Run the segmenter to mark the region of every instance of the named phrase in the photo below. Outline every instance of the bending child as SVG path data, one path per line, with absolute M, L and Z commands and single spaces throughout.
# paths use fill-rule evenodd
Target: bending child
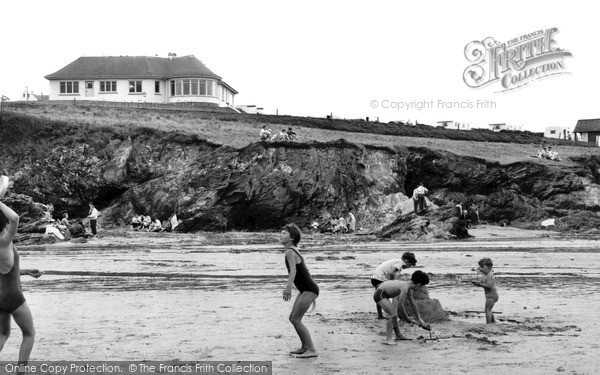
M 418 308 L 412 296 L 412 290 L 423 286 L 429 284 L 429 276 L 422 271 L 418 270 L 413 273 L 410 281 L 407 282 L 398 280 L 385 281 L 378 286 L 373 297 L 375 301 L 388 315 L 388 321 L 386 327 L 386 339 L 384 344 L 389 345 L 396 345 L 396 340 L 403 340 L 407 338 L 401 334 L 398 324 L 398 313 L 401 312 L 405 320 L 419 325 L 424 328 L 429 328 L 420 316 Z M 407 296 L 410 304 L 415 315 L 416 320 L 409 317 L 404 306 Z M 395 340 L 392 337 L 392 331 L 396 335 Z M 388 298 L 393 298 L 392 303 Z
M 380 264 L 371 276 L 371 284 L 376 288 L 385 281 L 399 279 L 402 270 L 415 266 L 417 262 L 415 255 L 411 252 L 405 252 L 400 259 L 391 259 Z M 384 319 L 382 312 L 382 308 L 377 304 L 376 304 L 378 319 Z
M 483 275 L 480 281 L 473 281 L 472 283 L 477 286 L 484 288 L 485 301 L 485 307 L 486 323 L 489 324 L 496 323 L 492 310 L 499 297 L 495 284 L 494 272 L 492 271 L 493 263 L 490 258 L 483 258 L 478 262 L 479 266 L 478 271 Z

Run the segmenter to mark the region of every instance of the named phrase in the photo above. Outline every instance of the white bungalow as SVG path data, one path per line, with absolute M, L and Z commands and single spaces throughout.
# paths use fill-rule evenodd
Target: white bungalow
M 493 123 L 488 125 L 489 129 L 493 131 L 509 130 L 516 131 L 522 131 L 523 129 L 523 125 L 521 124 L 505 123 Z
M 446 121 L 437 121 L 437 126 L 438 126 L 449 129 L 458 130 L 470 130 L 471 128 L 471 123 L 469 122 L 463 122 L 448 120 L 444 120 Z
M 600 119 L 581 119 L 577 121 L 577 122 L 573 132 L 575 136 L 575 139 L 584 142 L 596 144 L 598 146 L 600 146 Z
M 548 126 L 550 127 L 546 127 L 544 133 L 544 137 L 549 138 L 561 139 L 566 140 L 570 140 L 572 139 L 572 135 L 571 131 L 569 127 L 553 126 Z
M 169 54 L 169 58 L 136 56 L 81 57 L 60 70 L 44 77 L 50 82 L 49 100 L 75 100 L 147 102 L 164 103 L 189 102 L 202 102 L 224 107 L 234 107 L 234 97 L 238 92 L 227 84 L 194 56 L 177 57 L 173 54 Z

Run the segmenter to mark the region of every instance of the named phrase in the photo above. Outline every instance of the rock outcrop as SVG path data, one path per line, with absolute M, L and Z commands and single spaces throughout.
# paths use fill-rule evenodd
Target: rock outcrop
M 175 211 L 182 222 L 178 230 L 274 229 L 291 220 L 304 226 L 329 214 L 338 215 L 350 210 L 357 217 L 358 227 L 377 228 L 386 227 L 382 234 L 394 238 L 405 236 L 409 239 L 454 238 L 464 236 L 459 223 L 453 222 L 455 203 L 478 204 L 481 220 L 493 223 L 506 222 L 530 226 L 550 217 L 557 218 L 564 230 L 592 228 L 599 220 L 595 212 L 600 209 L 600 159 L 591 155 L 575 160 L 575 166 L 545 165 L 525 163 L 503 165 L 424 148 L 389 148 L 352 144 L 345 141 L 300 143 L 292 142 L 254 143 L 240 149 L 209 143 L 198 136 L 140 128 L 100 128 L 82 124 L 59 123 L 8 113 L 1 118 L 0 135 L 0 171 L 15 180 L 14 190 L 8 194 L 21 194 L 31 198 L 33 202 L 54 203 L 56 216 L 68 211 L 73 218 L 87 216 L 87 201 L 94 201 L 101 211 L 100 221 L 104 227 L 127 225 L 133 213 L 146 214 L 165 220 Z M 429 189 L 430 208 L 424 216 L 412 214 L 412 203 L 408 197 L 421 180 Z M 584 220 L 577 220 L 583 210 L 589 216 Z

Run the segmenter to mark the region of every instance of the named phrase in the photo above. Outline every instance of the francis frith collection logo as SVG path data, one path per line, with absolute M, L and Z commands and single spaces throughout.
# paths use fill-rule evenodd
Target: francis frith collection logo
M 478 88 L 497 82 L 501 85 L 500 92 L 512 90 L 524 86 L 541 78 L 568 73 L 565 69 L 564 57 L 572 56 L 571 52 L 558 48 L 554 38 L 559 29 L 550 28 L 545 30 L 541 29 L 512 39 L 506 42 L 502 43 L 491 37 L 486 38 L 481 41 L 474 41 L 467 44 L 464 50 L 466 59 L 473 64 L 465 69 L 463 76 L 464 81 L 469 87 Z

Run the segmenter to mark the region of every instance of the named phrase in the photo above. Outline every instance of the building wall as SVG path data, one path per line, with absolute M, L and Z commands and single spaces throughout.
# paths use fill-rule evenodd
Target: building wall
M 544 137 L 548 138 L 561 139 L 572 139 L 573 137 L 571 132 L 569 128 L 567 127 L 546 127 L 544 133 Z
M 598 145 L 599 145 L 600 139 L 600 132 L 590 132 L 588 133 L 577 133 L 579 141 L 584 142 L 592 143 Z
M 117 92 L 100 92 L 100 80 L 93 80 L 93 88 L 90 96 L 86 96 L 86 80 L 64 81 L 63 82 L 79 82 L 79 93 L 60 94 L 60 81 L 56 80 L 49 81 L 50 88 L 49 100 L 82 100 L 105 101 L 138 102 L 169 103 L 184 102 L 200 102 L 216 104 L 222 107 L 229 106 L 233 107 L 234 103 L 234 94 L 217 82 L 215 91 L 212 96 L 204 95 L 181 95 L 171 96 L 170 89 L 170 80 L 157 80 L 153 79 L 137 80 L 142 82 L 142 93 L 129 93 L 129 80 L 123 80 L 107 79 L 102 81 L 117 81 Z M 155 81 L 160 81 L 160 93 L 155 93 Z

